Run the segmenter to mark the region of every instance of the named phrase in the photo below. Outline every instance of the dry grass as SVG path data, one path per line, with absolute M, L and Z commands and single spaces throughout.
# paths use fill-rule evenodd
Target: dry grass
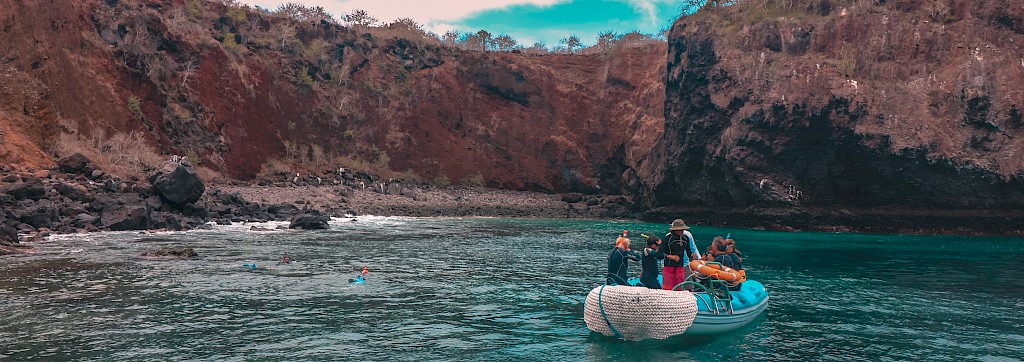
M 221 174 L 221 173 L 207 167 L 200 166 L 196 168 L 196 172 L 199 177 L 203 181 L 208 184 L 221 184 L 225 183 L 229 180 Z
M 89 158 L 96 167 L 110 174 L 122 177 L 138 176 L 144 178 L 149 170 L 156 168 L 164 161 L 164 157 L 147 144 L 143 134 L 135 132 L 107 134 L 103 129 L 95 129 L 88 136 L 75 133 L 62 133 L 54 145 L 52 152 L 58 157 L 65 157 L 79 152 Z

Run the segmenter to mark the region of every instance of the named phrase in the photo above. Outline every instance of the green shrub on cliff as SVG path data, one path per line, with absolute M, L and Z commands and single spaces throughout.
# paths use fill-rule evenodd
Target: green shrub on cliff
M 136 114 L 141 114 L 141 100 L 137 97 L 135 95 L 131 95 L 128 100 L 128 106 L 130 110 Z
M 310 89 L 315 89 L 315 83 L 314 79 L 310 76 L 308 67 L 302 67 L 301 71 L 296 74 L 296 79 L 298 84 L 304 86 L 308 87 Z

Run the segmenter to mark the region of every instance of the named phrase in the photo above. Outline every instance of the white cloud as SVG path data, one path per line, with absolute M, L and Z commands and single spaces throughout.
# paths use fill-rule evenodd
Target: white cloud
M 662 19 L 659 16 L 659 5 L 681 3 L 676 0 L 624 0 L 634 8 L 634 10 L 643 15 L 644 19 L 648 26 L 658 26 Z

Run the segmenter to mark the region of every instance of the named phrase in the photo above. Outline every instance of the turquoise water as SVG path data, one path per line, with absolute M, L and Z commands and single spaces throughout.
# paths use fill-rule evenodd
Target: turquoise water
M 588 332 L 582 317 L 586 294 L 604 279 L 608 247 L 620 230 L 664 232 L 665 225 L 569 220 L 366 218 L 332 221 L 332 230 L 316 232 L 251 232 L 248 225 L 182 233 L 115 233 L 63 236 L 37 245 L 37 253 L 5 257 L 0 264 L 0 360 L 84 359 L 116 361 L 167 360 L 619 360 L 626 358 L 690 360 L 1019 360 L 1024 358 L 1024 266 L 1024 239 L 768 232 L 695 226 L 692 230 L 703 250 L 714 235 L 731 233 L 744 253 L 748 276 L 765 284 L 773 296 L 765 315 L 739 331 L 711 338 L 677 337 L 661 341 L 625 342 Z M 200 253 L 198 260 L 145 260 L 140 253 L 166 246 L 188 246 Z M 363 264 L 371 270 L 365 285 L 348 284 Z M 288 252 L 295 264 L 275 265 L 282 252 Z M 262 268 L 247 271 L 241 265 L 255 262 Z

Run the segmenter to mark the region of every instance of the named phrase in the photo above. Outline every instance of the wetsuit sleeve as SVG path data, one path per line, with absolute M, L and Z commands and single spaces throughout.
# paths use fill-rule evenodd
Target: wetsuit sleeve
M 698 259 L 700 259 L 701 255 L 698 250 L 695 244 L 695 239 L 691 236 L 693 235 L 687 235 L 688 237 L 691 254 L 696 254 Z

